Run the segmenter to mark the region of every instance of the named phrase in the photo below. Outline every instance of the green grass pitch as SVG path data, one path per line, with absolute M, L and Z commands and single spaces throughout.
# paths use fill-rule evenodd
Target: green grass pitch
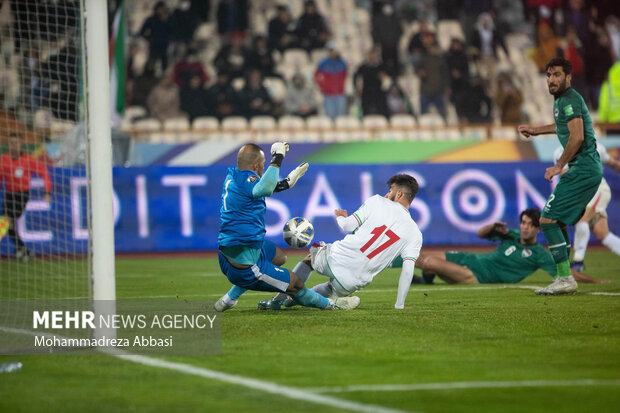
M 412 286 L 404 311 L 393 310 L 399 270 L 388 270 L 378 276 L 372 285 L 358 293 L 362 303 L 356 311 L 331 312 L 299 307 L 279 312 L 256 311 L 256 302 L 272 296 L 264 293 L 247 293 L 236 308 L 223 314 L 222 355 L 157 358 L 276 384 L 356 403 L 360 406 L 419 412 L 585 412 L 618 412 L 620 400 L 620 258 L 605 250 L 590 250 L 587 255 L 588 273 L 598 278 L 611 279 L 614 283 L 601 285 L 581 284 L 578 295 L 561 297 L 538 297 L 529 286 L 545 286 L 551 278 L 540 272 L 523 281 L 521 288 L 496 286 Z M 0 362 L 19 360 L 24 364 L 20 372 L 0 375 L 0 412 L 207 412 L 216 411 L 245 412 L 340 412 L 343 408 L 293 399 L 244 386 L 155 367 L 143 366 L 104 354 L 87 356 L 0 356 Z M 157 258 L 117 260 L 117 299 L 218 299 L 230 286 L 213 258 Z M 308 285 L 326 281 L 324 277 L 314 274 Z M 300 256 L 290 256 L 287 267 L 292 268 Z

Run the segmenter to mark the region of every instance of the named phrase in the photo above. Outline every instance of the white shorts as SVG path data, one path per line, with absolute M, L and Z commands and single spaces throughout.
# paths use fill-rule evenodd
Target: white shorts
M 608 218 L 606 210 L 610 202 L 611 198 L 611 191 L 609 186 L 607 182 L 603 179 L 596 193 L 592 199 L 588 204 L 587 207 L 592 208 L 599 217 L 595 217 L 597 221 L 601 217 Z
M 314 270 L 321 274 L 330 278 L 329 284 L 335 294 L 340 297 L 345 297 L 350 295 L 364 286 L 359 287 L 357 282 L 350 282 L 353 280 L 346 280 L 335 276 L 328 262 L 330 244 L 323 244 L 318 247 L 310 247 L 311 264 Z

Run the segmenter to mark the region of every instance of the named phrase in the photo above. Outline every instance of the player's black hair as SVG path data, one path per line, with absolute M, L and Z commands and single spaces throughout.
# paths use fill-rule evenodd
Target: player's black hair
M 554 67 L 562 67 L 563 70 L 565 75 L 570 75 L 572 72 L 572 65 L 570 61 L 561 57 L 555 57 L 549 61 L 545 67 L 545 73 L 549 68 Z
M 405 174 L 398 174 L 393 176 L 387 181 L 387 185 L 390 187 L 393 185 L 399 186 L 410 203 L 411 203 L 417 194 L 419 189 L 419 185 L 415 178 L 409 175 Z
M 532 207 L 534 208 L 527 209 L 521 212 L 519 221 L 521 222 L 522 218 L 524 215 L 528 217 L 532 220 L 532 224 L 536 227 L 540 227 L 540 220 L 541 212 L 539 208 L 537 207 Z

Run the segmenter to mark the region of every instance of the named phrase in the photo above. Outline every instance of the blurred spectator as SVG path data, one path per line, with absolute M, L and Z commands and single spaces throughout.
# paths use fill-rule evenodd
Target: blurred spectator
M 601 84 L 606 80 L 608 72 L 614 62 L 612 56 L 611 43 L 606 31 L 599 27 L 593 27 L 591 32 L 586 42 L 584 59 L 585 65 L 585 71 L 586 89 L 585 99 L 592 109 L 597 110 Z
M 142 74 L 136 77 L 132 80 L 131 99 L 130 101 L 132 106 L 141 106 L 146 107 L 147 99 L 153 88 L 158 83 L 158 79 L 155 75 L 154 63 L 150 61 L 146 63 Z
M 495 27 L 491 14 L 487 13 L 483 13 L 478 16 L 475 30 L 472 33 L 472 46 L 475 51 L 473 55 L 477 67 L 478 73 L 482 78 L 488 80 L 490 87 L 490 92 L 493 97 L 495 95 L 496 77 L 496 68 L 498 59 L 497 54 L 497 49 L 500 45 L 508 57 L 509 55 L 507 48 L 502 37 Z
M 304 10 L 301 16 L 299 17 L 296 28 L 296 34 L 299 41 L 300 47 L 305 49 L 309 52 L 312 50 L 321 48 L 325 46 L 329 35 L 329 31 L 322 15 L 318 12 L 316 4 L 313 0 L 304 0 Z
M 567 34 L 570 27 L 572 26 L 575 31 L 578 38 L 581 39 L 585 39 L 588 33 L 588 26 L 590 19 L 590 15 L 589 10 L 584 7 L 584 0 L 568 0 L 568 4 L 564 11 L 564 15 L 563 20 L 565 29 L 563 33 Z
M 385 70 L 390 76 L 395 77 L 400 73 L 400 65 L 398 57 L 398 45 L 403 31 L 400 18 L 394 12 L 394 7 L 390 4 L 384 4 L 380 13 L 372 17 L 372 36 L 375 43 L 381 46 L 382 59 Z
M 479 16 L 484 13 L 489 14 L 492 10 L 493 4 L 493 0 L 462 0 L 461 6 L 463 13 L 462 25 L 467 45 L 468 44 L 472 44 L 474 34 L 476 31 L 477 21 L 479 20 Z
M 192 40 L 195 32 L 200 23 L 200 18 L 195 12 L 191 10 L 191 4 L 190 0 L 182 0 L 172 14 L 169 20 L 171 29 L 171 41 L 173 45 L 173 49 L 172 56 L 177 59 L 184 55 Z
M 612 55 L 615 62 L 620 61 L 620 20 L 617 16 L 609 15 L 606 20 L 605 27 L 610 38 L 611 45 L 612 51 Z
M 191 0 L 191 6 L 190 10 L 199 18 L 201 22 L 205 22 L 209 21 L 209 19 L 211 8 L 211 0 Z
M 192 77 L 199 76 L 202 84 L 207 83 L 208 79 L 204 66 L 201 61 L 196 50 L 192 48 L 187 50 L 184 59 L 177 63 L 174 67 L 173 71 L 175 83 L 181 88 L 185 86 Z
M 542 21 L 537 28 L 537 39 L 534 51 L 534 60 L 540 72 L 544 73 L 546 64 L 553 58 L 562 55 L 560 39 L 556 37 L 548 23 Z
M 584 69 L 584 64 L 582 56 L 583 51 L 581 42 L 578 37 L 574 26 L 568 26 L 563 44 L 563 50 L 564 58 L 571 62 L 572 67 L 571 82 L 572 87 L 581 93 L 585 93 L 586 88 L 585 84 Z
M 229 116 L 237 115 L 238 99 L 238 95 L 237 93 L 230 83 L 230 76 L 225 72 L 218 72 L 216 83 L 207 89 L 207 103 L 210 109 L 210 113 L 212 113 L 221 121 L 224 117 Z
M 179 87 L 175 84 L 172 72 L 168 70 L 164 75 L 159 83 L 152 90 L 147 99 L 147 106 L 152 117 L 155 117 L 161 121 L 183 115 L 180 109 L 180 104 Z
M 158 1 L 154 7 L 154 13 L 146 19 L 140 31 L 140 35 L 146 39 L 149 43 L 149 60 L 154 63 L 161 62 L 161 69 L 165 70 L 168 63 L 168 57 L 167 53 L 170 40 L 171 28 L 168 18 L 168 9 L 164 1 Z
M 444 101 L 444 97 L 448 90 L 448 81 L 447 66 L 439 48 L 439 44 L 435 42 L 429 46 L 428 53 L 422 59 L 418 73 L 420 80 L 420 113 L 424 114 L 428 112 L 429 105 L 433 104 L 444 119 L 446 116 Z
M 462 124 L 473 124 L 488 123 L 491 118 L 491 100 L 483 87 L 482 80 L 478 75 L 471 78 L 471 82 L 467 89 L 458 95 L 454 96 L 454 103 L 457 114 Z
M 498 82 L 496 102 L 495 102 L 501 113 L 501 122 L 504 124 L 516 124 L 522 122 L 522 112 L 521 108 L 523 101 L 523 95 L 516 87 L 509 74 L 503 74 L 498 77 Z
M 382 88 L 382 81 L 388 78 L 385 67 L 381 62 L 381 58 L 377 49 L 371 49 L 368 53 L 365 61 L 360 66 L 353 76 L 353 81 L 357 96 L 361 97 L 362 115 L 379 114 L 388 116 L 385 92 Z
M 247 67 L 251 69 L 259 69 L 263 77 L 280 77 L 282 76 L 274 71 L 275 63 L 272 55 L 272 51 L 268 47 L 267 37 L 261 35 L 255 36 L 253 47 L 247 57 Z
M 47 61 L 42 61 L 40 73 L 42 83 L 49 85 L 49 101 L 41 100 L 43 106 L 47 105 L 51 108 L 55 118 L 63 120 L 74 121 L 78 120 L 79 111 L 77 109 L 79 102 L 79 64 L 80 54 L 77 45 L 72 41 L 68 41 L 66 45 L 59 50 L 57 46 L 51 50 Z M 45 85 L 41 92 L 46 93 Z
M 458 38 L 452 38 L 448 52 L 446 52 L 446 60 L 447 68 L 449 73 L 451 93 L 459 93 L 469 85 L 469 63 L 467 55 L 464 49 L 464 44 L 462 40 Z
M 262 84 L 263 80 L 260 70 L 254 69 L 249 72 L 244 87 L 240 93 L 243 116 L 249 119 L 255 116 L 266 115 L 273 115 L 273 101 L 267 90 Z
M 445 20 L 458 20 L 461 12 L 461 6 L 462 0 L 436 0 L 436 5 L 438 16 L 438 21 Z
M 328 56 L 319 63 L 314 75 L 317 84 L 323 96 L 323 103 L 325 115 L 333 119 L 346 114 L 347 100 L 344 90 L 347 70 L 347 64 L 341 57 L 333 41 L 327 44 L 328 52 Z
M 620 62 L 616 62 L 609 71 L 608 78 L 602 85 L 599 98 L 598 115 L 599 122 L 616 123 L 615 133 L 620 133 Z
M 220 49 L 214 59 L 213 63 L 218 73 L 223 72 L 228 73 L 231 79 L 244 76 L 244 72 L 246 68 L 247 58 L 248 53 L 246 49 L 243 45 L 243 35 L 238 32 L 231 35 L 230 44 L 224 44 Z
M 388 116 L 400 114 L 414 114 L 410 103 L 406 95 L 396 82 L 393 81 L 386 91 L 386 101 Z
M 309 116 L 317 114 L 317 105 L 315 100 L 313 88 L 307 84 L 305 76 L 300 73 L 295 73 L 289 86 L 288 84 L 285 101 L 286 114 L 298 116 L 305 118 Z
M 232 34 L 244 34 L 248 26 L 248 15 L 249 5 L 247 0 L 220 0 L 217 10 L 217 31 L 225 43 Z
M 190 122 L 194 120 L 197 117 L 210 115 L 210 110 L 207 99 L 207 93 L 204 88 L 204 84 L 200 75 L 198 74 L 193 74 L 181 89 L 180 96 L 181 109 L 188 114 Z
M 409 42 L 408 47 L 411 62 L 415 70 L 417 70 L 423 57 L 427 52 L 428 46 L 436 41 L 435 33 L 431 30 L 431 26 L 427 20 L 421 20 L 419 24 L 419 31 L 412 36 Z
M 277 14 L 274 18 L 270 20 L 268 27 L 268 45 L 271 50 L 277 50 L 281 52 L 289 48 L 296 47 L 297 43 L 295 28 L 295 24 L 287 6 L 281 5 L 277 5 Z

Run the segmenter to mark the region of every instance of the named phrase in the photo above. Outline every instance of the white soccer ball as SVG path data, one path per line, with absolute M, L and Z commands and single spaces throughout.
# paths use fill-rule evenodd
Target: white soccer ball
M 314 236 L 314 229 L 311 223 L 306 219 L 302 217 L 293 217 L 285 225 L 283 231 L 283 237 L 287 244 L 293 248 L 307 248 L 311 243 Z

